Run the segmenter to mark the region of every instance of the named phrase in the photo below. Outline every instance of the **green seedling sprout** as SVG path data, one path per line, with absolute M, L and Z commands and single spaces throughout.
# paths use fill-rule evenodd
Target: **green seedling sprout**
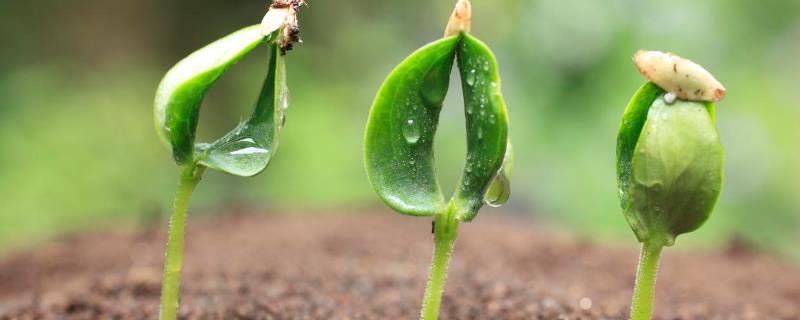
M 237 176 L 250 177 L 264 171 L 276 149 L 279 135 L 285 119 L 284 113 L 289 104 L 284 55 L 299 38 L 296 14 L 302 2 L 297 0 L 275 0 L 261 24 L 244 28 L 214 42 L 184 58 L 168 71 L 159 85 L 155 97 L 155 127 L 160 138 L 171 149 L 174 160 L 182 168 L 169 227 L 159 318 L 163 320 L 175 320 L 178 311 L 184 240 L 184 228 L 189 199 L 207 167 Z M 266 79 L 250 116 L 231 131 L 212 143 L 195 143 L 195 134 L 202 102 L 206 94 L 226 70 L 261 44 L 268 46 L 270 55 Z
M 446 29 L 444 37 L 417 50 L 396 67 L 387 78 L 378 92 L 371 110 L 365 136 L 365 160 L 368 177 L 374 189 L 387 205 L 400 213 L 415 216 L 433 216 L 434 252 L 420 317 L 427 320 L 437 320 L 449 262 L 457 236 L 459 222 L 470 222 L 484 203 L 494 206 L 503 205 L 510 193 L 511 155 L 508 146 L 508 118 L 501 92 L 496 60 L 487 46 L 469 34 L 471 10 L 469 0 L 459 0 Z M 467 160 L 454 195 L 449 202 L 445 202 L 434 168 L 433 140 L 438 124 L 439 114 L 448 89 L 451 70 L 455 60 L 459 69 L 464 98 L 467 140 Z
M 649 80 L 634 95 L 623 116 L 617 140 L 617 171 L 620 200 L 624 215 L 642 246 L 634 291 L 630 319 L 635 320 L 651 319 L 656 275 L 662 247 L 673 245 L 678 235 L 696 230 L 708 219 L 713 210 L 721 190 L 723 177 L 723 151 L 715 125 L 714 102 L 724 98 L 725 89 L 710 73 L 695 63 L 671 54 L 654 51 L 640 51 L 633 57 L 637 68 Z

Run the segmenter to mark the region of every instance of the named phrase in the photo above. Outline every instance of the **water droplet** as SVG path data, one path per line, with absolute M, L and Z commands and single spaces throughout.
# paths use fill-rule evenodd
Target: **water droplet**
M 402 130 L 403 135 L 407 142 L 413 144 L 419 140 L 420 136 L 419 128 L 418 127 L 414 120 L 407 120 L 404 124 Z
M 413 160 L 410 160 L 408 161 L 409 165 L 413 165 L 411 166 L 415 165 L 416 161 L 412 159 Z
M 493 179 L 484 197 L 484 203 L 492 207 L 499 207 L 506 203 L 510 196 L 511 191 L 510 182 L 508 178 L 505 173 L 505 169 L 501 168 L 498 173 Z
M 488 61 L 484 61 L 483 66 L 483 70 L 488 71 L 489 71 L 490 67 L 489 61 L 487 60 Z
M 478 130 L 477 135 L 478 139 L 482 139 L 483 137 L 483 132 L 482 127 L 479 127 Z
M 494 114 L 490 114 L 489 118 L 489 122 L 492 124 L 495 124 L 496 122 L 496 116 Z
M 471 173 L 472 171 L 472 167 L 469 165 L 467 165 L 465 169 L 467 171 L 465 172 Z
M 233 155 L 245 155 L 260 154 L 264 154 L 269 152 L 269 150 L 261 148 L 253 147 L 248 147 L 244 148 L 232 151 L 228 154 Z
M 476 78 L 476 70 L 474 69 L 472 69 L 467 73 L 466 78 L 466 82 L 469 86 L 473 86 L 475 84 Z
M 493 81 L 493 82 L 490 83 L 490 85 L 494 88 L 498 87 L 497 86 L 497 83 Z
M 674 93 L 670 92 L 669 92 L 665 94 L 663 99 L 666 104 L 671 105 L 675 102 L 676 98 L 676 96 Z

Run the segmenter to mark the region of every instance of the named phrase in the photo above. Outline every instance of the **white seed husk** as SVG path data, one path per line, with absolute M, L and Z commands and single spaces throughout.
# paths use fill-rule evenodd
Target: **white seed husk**
M 461 32 L 470 32 L 471 28 L 471 4 L 469 0 L 459 0 L 456 5 L 450 17 L 444 33 L 444 38 L 459 34 Z
M 720 101 L 725 95 L 726 91 L 723 85 L 715 79 L 713 75 L 701 66 L 689 60 L 673 54 L 656 51 L 639 50 L 634 56 L 633 61 L 640 72 L 646 78 L 668 92 L 683 100 L 692 101 Z

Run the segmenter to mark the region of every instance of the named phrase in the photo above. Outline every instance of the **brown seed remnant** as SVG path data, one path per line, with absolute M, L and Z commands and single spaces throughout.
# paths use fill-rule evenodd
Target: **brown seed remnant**
M 297 14 L 301 6 L 307 3 L 303 0 L 275 0 L 264 17 L 261 23 L 261 30 L 263 35 L 266 36 L 280 29 L 281 33 L 277 40 L 281 47 L 281 53 L 283 54 L 293 48 L 293 43 L 298 42 L 302 42 L 300 38 L 300 30 L 297 19 Z
M 681 99 L 691 101 L 720 101 L 725 95 L 725 87 L 713 77 L 713 75 L 701 66 L 689 60 L 670 53 L 655 51 L 639 50 L 634 56 L 633 60 L 640 73 L 652 82 Z
M 469 0 L 459 0 L 456 5 L 452 13 L 447 25 L 444 33 L 444 37 L 447 37 L 455 35 L 461 32 L 469 32 L 471 28 L 471 4 Z

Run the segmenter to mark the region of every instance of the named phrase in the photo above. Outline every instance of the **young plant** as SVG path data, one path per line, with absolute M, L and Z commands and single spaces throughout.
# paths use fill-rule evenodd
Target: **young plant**
M 662 248 L 673 245 L 678 235 L 696 230 L 709 218 L 721 191 L 723 175 L 723 151 L 715 126 L 714 102 L 724 98 L 725 89 L 710 73 L 695 63 L 671 54 L 654 51 L 640 51 L 633 57 L 637 68 L 649 80 L 634 95 L 623 116 L 617 140 L 617 173 L 620 200 L 624 215 L 642 246 L 631 310 L 631 320 L 651 319 L 656 272 Z
M 284 59 L 285 51 L 291 49 L 293 42 L 299 41 L 296 14 L 301 2 L 297 0 L 275 0 L 261 24 L 244 28 L 214 42 L 186 57 L 168 71 L 159 85 L 155 97 L 155 127 L 160 138 L 171 149 L 174 160 L 182 168 L 169 227 L 159 318 L 163 320 L 176 319 L 179 301 L 179 291 L 182 266 L 185 221 L 189 199 L 207 167 L 237 176 L 250 177 L 264 171 L 276 149 L 279 135 L 285 119 L 284 113 L 288 105 L 288 92 Z M 267 75 L 254 108 L 249 117 L 232 130 L 213 143 L 195 143 L 195 135 L 201 104 L 206 94 L 226 70 L 255 48 L 263 44 L 267 45 L 270 53 Z
M 372 186 L 384 202 L 399 213 L 415 216 L 434 216 L 434 252 L 420 319 L 437 319 L 449 261 L 457 235 L 459 222 L 470 222 L 484 203 L 496 206 L 502 205 L 508 198 L 510 191 L 509 178 L 511 165 L 502 166 L 511 161 L 507 140 L 508 122 L 506 108 L 500 90 L 500 81 L 494 56 L 487 46 L 469 34 L 470 24 L 470 4 L 468 0 L 459 0 L 449 22 L 443 38 L 420 48 L 394 69 L 380 88 L 371 110 L 365 136 L 365 160 L 367 173 Z M 467 157 L 464 169 L 456 190 L 449 202 L 445 202 L 434 168 L 433 140 L 438 124 L 439 114 L 448 89 L 451 70 L 455 60 L 459 69 L 464 99 L 467 134 Z

